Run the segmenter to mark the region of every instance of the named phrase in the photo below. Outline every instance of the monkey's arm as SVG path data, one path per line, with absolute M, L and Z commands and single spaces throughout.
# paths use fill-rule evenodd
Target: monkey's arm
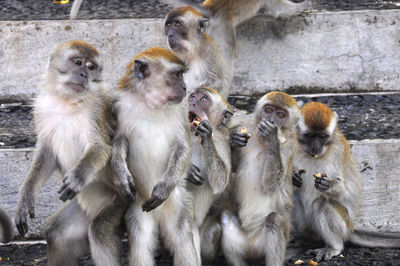
M 264 142 L 267 148 L 267 150 L 263 172 L 261 179 L 261 186 L 264 193 L 272 193 L 276 191 L 280 186 L 283 181 L 283 177 L 284 173 L 283 163 L 281 157 L 281 149 L 280 144 L 278 138 L 278 129 L 267 121 L 260 121 L 257 131 L 258 134 Z
M 151 198 L 142 204 L 142 210 L 148 212 L 154 209 L 160 205 L 166 200 L 167 200 L 170 194 L 177 184 L 179 180 L 183 174 L 187 166 L 190 162 L 191 154 L 189 143 L 189 131 L 185 136 L 185 140 L 178 142 L 174 151 L 173 151 L 168 163 L 168 167 L 164 175 L 161 180 L 155 186 L 152 192 Z
M 91 182 L 97 172 L 103 168 L 108 162 L 110 158 L 111 154 L 111 146 L 106 143 L 102 140 L 98 140 L 98 141 L 92 144 L 91 146 L 83 156 L 77 165 L 65 175 L 62 186 L 59 191 L 61 201 L 65 201 L 71 199 L 81 190 L 83 186 Z
M 221 156 L 218 152 L 215 144 L 212 137 L 212 127 L 209 121 L 205 120 L 198 126 L 196 130 L 196 134 L 201 136 L 202 140 L 201 144 L 203 148 L 203 156 L 206 162 L 209 180 L 210 185 L 213 190 L 213 193 L 217 195 L 224 191 L 228 184 L 231 168 L 228 162 L 230 155 L 230 151 L 229 146 L 226 142 L 225 148 L 226 147 L 224 156 L 227 160 L 224 161 Z M 221 145 L 220 144 L 220 150 L 225 146 Z
M 121 197 L 127 201 L 132 201 L 135 199 L 135 195 L 136 191 L 134 182 L 131 174 L 129 170 L 126 162 L 128 149 L 128 141 L 126 137 L 119 134 L 113 141 L 112 154 L 110 163 L 113 171 L 113 182 L 116 188 L 118 193 Z
M 23 236 L 28 230 L 27 217 L 29 212 L 30 219 L 35 217 L 35 202 L 34 198 L 43 184 L 48 180 L 50 176 L 56 168 L 56 160 L 55 156 L 51 150 L 44 144 L 38 144 L 38 146 L 34 153 L 33 159 L 29 173 L 22 186 L 19 193 L 19 198 L 17 206 L 17 210 L 16 214 L 15 223 L 19 233 Z

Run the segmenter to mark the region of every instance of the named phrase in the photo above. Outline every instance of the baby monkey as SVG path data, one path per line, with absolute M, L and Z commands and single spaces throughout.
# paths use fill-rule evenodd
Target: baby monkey
M 361 177 L 356 164 L 351 154 L 350 145 L 337 126 L 337 114 L 324 104 L 317 102 L 309 102 L 300 109 L 302 115 L 297 127 L 298 141 L 301 148 L 294 161 L 294 169 L 298 169 L 293 176 L 293 184 L 297 187 L 294 192 L 294 204 L 292 222 L 295 230 L 299 233 L 312 238 L 312 240 L 319 240 L 325 242 L 325 247 L 309 251 L 315 255 L 317 261 L 329 259 L 340 254 L 344 247 L 344 242 L 349 241 L 357 245 L 368 247 L 400 247 L 400 236 L 387 234 L 357 231 L 353 229 L 353 224 L 360 206 L 361 186 Z

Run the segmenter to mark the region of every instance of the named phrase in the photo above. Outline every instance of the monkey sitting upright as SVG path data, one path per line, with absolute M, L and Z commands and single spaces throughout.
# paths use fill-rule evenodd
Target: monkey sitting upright
M 16 225 L 20 234 L 24 235 L 28 230 L 27 216 L 34 218 L 35 196 L 41 187 L 56 170 L 61 174 L 63 184 L 59 191 L 62 201 L 72 200 L 68 202 L 50 218 L 46 226 L 46 235 L 48 251 L 48 265 L 78 265 L 78 258 L 89 251 L 88 241 L 88 231 L 89 223 L 96 225 L 95 215 L 101 215 L 102 219 L 110 221 L 101 232 L 91 231 L 89 236 L 93 240 L 90 246 L 94 254 L 93 258 L 97 264 L 111 265 L 119 263 L 110 261 L 115 257 L 119 258 L 118 254 L 113 256 L 109 253 L 119 253 L 118 244 L 106 246 L 102 241 L 111 241 L 110 238 L 120 238 L 113 230 L 118 227 L 120 219 L 114 222 L 114 217 L 121 211 L 113 205 L 114 193 L 110 193 L 107 186 L 104 182 L 109 176 L 111 181 L 110 170 L 107 166 L 111 155 L 111 139 L 112 131 L 111 101 L 104 87 L 101 74 L 102 70 L 101 58 L 97 50 L 87 42 L 81 41 L 71 41 L 57 46 L 51 55 L 49 64 L 39 95 L 35 101 L 34 108 L 34 118 L 37 135 L 37 142 L 30 171 L 20 190 L 16 218 Z M 96 203 L 99 208 L 85 211 L 79 206 L 78 202 L 83 203 L 86 197 L 96 199 Z M 93 179 L 97 190 L 81 192 L 86 189 Z M 97 243 L 103 243 L 98 248 Z M 99 209 L 106 212 L 99 213 Z M 76 194 L 78 199 L 73 199 Z
M 349 241 L 356 245 L 368 247 L 400 247 L 400 235 L 394 235 L 354 231 L 353 224 L 360 206 L 361 188 L 361 178 L 356 164 L 352 157 L 349 144 L 337 126 L 337 115 L 325 104 L 317 102 L 310 102 L 301 108 L 302 116 L 298 124 L 297 131 L 300 149 L 293 163 L 295 171 L 293 178 L 293 184 L 297 187 L 294 191 L 294 204 L 292 221 L 295 231 L 314 240 L 319 239 L 325 243 L 325 247 L 310 251 L 315 254 L 317 261 L 329 259 L 340 254 L 343 250 L 345 241 Z
M 256 15 L 260 9 L 265 8 L 268 13 L 275 17 L 288 17 L 305 10 L 311 7 L 310 1 L 306 0 L 300 3 L 295 3 L 289 0 L 206 0 L 200 5 L 187 0 L 163 0 L 166 2 L 176 7 L 185 4 L 191 5 L 197 9 L 206 17 L 210 19 L 210 27 L 207 32 L 215 39 L 227 61 L 231 62 L 236 49 L 236 26 Z
M 180 7 L 169 12 L 166 16 L 164 22 L 165 35 L 168 37 L 168 47 L 174 51 L 180 59 L 186 63 L 188 68 L 184 75 L 185 82 L 189 93 L 198 87 L 205 86 L 215 89 L 226 99 L 229 94 L 233 76 L 231 68 L 222 55 L 215 42 L 206 32 L 207 23 L 208 19 L 204 18 L 198 11 L 190 7 Z
M 254 113 L 245 117 L 238 127 L 245 127 L 253 137 L 248 143 L 246 148 L 239 149 L 236 171 L 236 175 L 232 177 L 233 187 L 232 197 L 236 202 L 238 210 L 237 214 L 226 210 L 222 216 L 222 235 L 221 246 L 226 259 L 231 265 L 246 265 L 246 259 L 251 260 L 265 259 L 266 265 L 274 266 L 282 265 L 284 261 L 286 244 L 289 238 L 290 217 L 292 205 L 292 162 L 298 146 L 295 134 L 295 127 L 300 115 L 295 99 L 283 92 L 271 92 L 262 97 L 258 102 Z
M 229 136 L 229 124 L 232 113 L 230 106 L 226 100 L 216 91 L 207 87 L 198 88 L 188 96 L 192 151 L 191 169 L 189 173 L 189 181 L 194 184 L 188 186 L 193 196 L 193 206 L 194 220 L 200 232 L 201 248 L 201 255 L 203 260 L 209 261 L 213 259 L 217 249 L 221 231 L 220 225 L 218 219 L 219 215 L 214 213 L 207 216 L 211 206 L 214 202 L 225 190 L 228 184 L 231 170 Z
M 184 64 L 175 54 L 167 49 L 154 47 L 135 56 L 127 67 L 125 76 L 120 80 L 115 104 L 119 125 L 116 138 L 114 142 L 111 162 L 117 182 L 125 185 L 126 192 L 132 197 L 136 196 L 135 201 L 131 203 L 125 217 L 128 230 L 130 249 L 130 265 L 154 265 L 153 254 L 157 246 L 158 232 L 166 247 L 173 253 L 174 265 L 183 266 L 200 265 L 200 255 L 194 244 L 193 235 L 194 230 L 191 209 L 191 197 L 186 188 L 186 178 L 191 155 L 187 102 L 184 101 L 186 94 L 186 87 L 183 80 Z

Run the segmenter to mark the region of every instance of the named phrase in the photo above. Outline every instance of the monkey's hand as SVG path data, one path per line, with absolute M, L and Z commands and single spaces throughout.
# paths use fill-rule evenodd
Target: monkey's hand
M 303 184 L 302 175 L 307 172 L 303 169 L 298 170 L 300 171 L 294 172 L 294 173 L 292 177 L 292 184 L 296 187 L 301 188 Z
M 18 206 L 18 207 L 15 219 L 15 223 L 18 231 L 21 236 L 23 236 L 27 233 L 29 229 L 27 219 L 28 214 L 32 220 L 35 216 L 35 209 L 34 205 L 35 205 L 34 197 L 29 197 L 27 198 L 23 198 Z
M 314 185 L 316 189 L 322 192 L 325 192 L 330 188 L 331 184 L 331 180 L 329 179 L 328 178 L 326 174 L 321 174 L 321 177 L 316 177 L 314 174 L 315 179 L 315 183 Z
M 60 195 L 60 200 L 65 201 L 73 199 L 76 195 L 82 188 L 84 184 L 84 178 L 83 178 L 73 170 L 70 170 L 66 175 L 63 181 L 63 185 L 61 187 L 58 192 Z
M 204 183 L 204 179 L 201 175 L 201 171 L 196 165 L 192 164 L 191 163 L 191 168 L 189 171 L 188 175 L 187 180 L 193 184 L 199 186 L 203 184 Z
M 164 181 L 159 181 L 155 186 L 152 192 L 150 199 L 149 199 L 142 204 L 142 210 L 146 212 L 150 212 L 152 210 L 156 208 L 168 199 L 169 195 L 172 190 L 169 187 Z
M 203 139 L 209 139 L 212 137 L 212 133 L 213 129 L 209 121 L 207 120 L 203 120 L 196 129 L 195 134 L 196 136 L 200 136 Z
M 232 148 L 242 147 L 246 146 L 250 138 L 250 135 L 247 133 L 243 133 L 235 131 L 232 131 L 230 135 L 230 144 Z
M 270 142 L 278 141 L 278 128 L 268 121 L 264 121 L 264 120 L 259 123 L 257 130 L 258 135 L 265 141 Z
M 114 184 L 118 194 L 122 198 L 126 201 L 128 202 L 136 200 L 135 199 L 136 193 L 136 189 L 134 181 L 131 174 L 130 175 L 129 171 L 125 171 L 124 173 L 116 174 L 113 175 L 113 184 Z

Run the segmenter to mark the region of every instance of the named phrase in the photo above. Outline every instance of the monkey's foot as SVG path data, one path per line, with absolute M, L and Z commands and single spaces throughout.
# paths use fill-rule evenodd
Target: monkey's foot
M 341 253 L 341 250 L 333 249 L 335 248 L 326 247 L 324 248 L 316 249 L 312 249 L 307 251 L 307 254 L 313 255 L 315 256 L 315 260 L 319 262 L 319 261 L 323 260 L 327 261 L 331 259 L 332 257 L 337 256 Z

